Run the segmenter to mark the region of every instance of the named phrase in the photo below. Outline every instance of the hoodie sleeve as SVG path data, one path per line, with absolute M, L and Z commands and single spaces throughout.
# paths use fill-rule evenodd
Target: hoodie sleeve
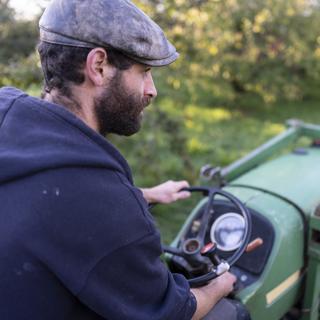
M 123 320 L 127 319 L 136 320 L 190 320 L 196 309 L 196 301 L 190 290 L 188 283 L 184 277 L 178 274 L 171 274 L 164 265 L 159 258 L 161 251 L 159 244 L 159 238 L 157 234 L 150 234 L 124 247 L 118 249 L 102 259 L 90 272 L 84 286 L 78 295 L 78 298 L 103 317 L 116 320 Z
M 187 280 L 181 275 L 171 273 L 160 259 L 162 253 L 160 236 L 140 191 L 133 186 L 124 176 L 120 179 L 118 174 L 113 171 L 102 169 L 66 168 L 38 175 L 39 187 L 36 212 L 39 220 L 33 228 L 28 244 L 33 254 L 43 261 L 64 285 L 87 306 L 105 319 L 120 320 L 178 320 L 189 320 L 195 311 L 196 303 L 191 293 Z

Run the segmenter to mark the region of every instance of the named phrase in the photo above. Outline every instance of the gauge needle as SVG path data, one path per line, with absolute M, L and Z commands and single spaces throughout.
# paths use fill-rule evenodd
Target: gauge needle
M 245 229 L 242 227 L 240 228 L 221 228 L 217 231 L 222 232 L 230 233 L 233 232 L 242 231 Z

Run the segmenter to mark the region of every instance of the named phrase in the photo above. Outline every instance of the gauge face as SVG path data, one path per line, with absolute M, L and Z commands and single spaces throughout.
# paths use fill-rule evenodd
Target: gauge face
M 217 248 L 223 251 L 231 251 L 235 250 L 239 247 L 244 236 L 245 226 L 245 222 L 243 217 L 236 213 L 231 212 L 224 214 L 217 219 L 216 219 L 211 228 L 210 233 L 211 241 L 217 244 Z

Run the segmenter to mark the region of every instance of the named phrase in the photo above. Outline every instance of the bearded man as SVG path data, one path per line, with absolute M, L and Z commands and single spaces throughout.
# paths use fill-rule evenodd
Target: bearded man
M 16 88 L 4 88 L 0 90 L 0 156 L 1 250 L 0 320 L 16 319 L 51 320 L 64 319 L 93 319 L 168 320 L 201 319 L 224 296 L 230 292 L 235 279 L 231 274 L 226 273 L 204 287 L 190 290 L 187 280 L 181 275 L 170 273 L 159 258 L 162 253 L 159 234 L 148 208 L 148 202 L 166 203 L 189 196 L 188 192 L 178 192 L 189 184 L 185 181 L 169 182 L 150 189 L 140 189 L 134 186 L 130 169 L 125 159 L 103 136 L 112 133 L 129 136 L 139 131 L 144 110 L 157 94 L 150 68 L 171 64 L 179 55 L 168 41 L 159 26 L 128 0 L 52 0 L 41 18 L 39 51 L 45 82 L 42 99 L 32 98 Z

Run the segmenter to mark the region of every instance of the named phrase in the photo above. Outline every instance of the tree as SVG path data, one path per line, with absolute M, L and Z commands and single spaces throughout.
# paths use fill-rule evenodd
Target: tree
M 4 24 L 10 22 L 12 22 L 14 19 L 14 11 L 13 9 L 9 7 L 9 0 L 0 0 L 0 24 Z
M 296 100 L 318 95 L 318 90 L 310 90 L 310 82 L 315 87 L 319 85 L 320 79 L 320 15 L 319 4 L 314 1 L 296 0 L 279 1 L 275 0 L 227 0 L 223 1 L 187 0 L 139 0 L 138 3 L 162 26 L 181 54 L 181 58 L 173 67 L 174 72 L 160 71 L 161 84 L 166 92 L 170 92 L 173 97 L 177 97 L 177 88 L 181 94 L 178 101 L 207 105 L 227 104 L 232 105 L 248 102 L 248 98 L 253 99 L 255 105 L 260 102 L 271 103 L 279 99 Z
M 9 0 L 0 0 L 0 82 L 0 86 L 7 85 L 11 85 L 18 86 L 24 89 L 41 82 L 41 73 L 38 64 L 37 54 L 35 53 L 35 49 L 38 37 L 37 19 L 30 21 L 21 20 L 16 19 L 15 11 L 9 6 Z

